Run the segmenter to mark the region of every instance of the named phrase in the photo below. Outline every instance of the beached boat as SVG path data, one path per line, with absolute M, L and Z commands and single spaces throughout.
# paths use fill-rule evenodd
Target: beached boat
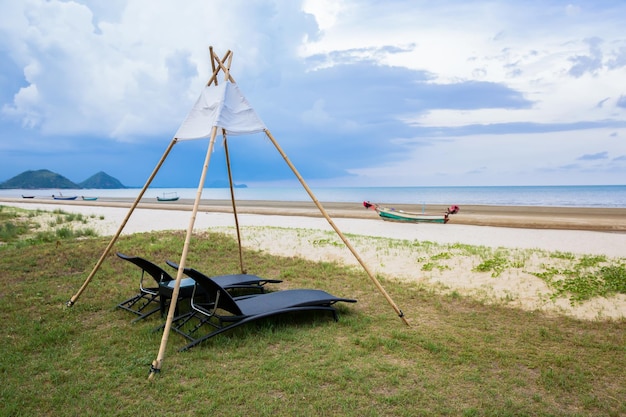
M 81 196 L 82 200 L 85 201 L 95 201 L 99 198 L 97 197 L 91 197 L 85 196 Z
M 52 195 L 53 199 L 56 200 L 76 200 L 77 198 L 77 196 L 74 196 Z
M 32 195 L 22 195 L 22 198 L 28 199 L 32 199 L 36 196 Z
M 170 201 L 177 201 L 179 198 L 177 194 L 178 193 L 173 192 L 171 193 L 163 193 L 163 196 L 157 196 L 157 201 L 163 202 Z
M 426 223 L 439 223 L 444 224 L 449 221 L 449 216 L 456 213 L 460 210 L 459 206 L 455 205 L 450 206 L 443 214 L 432 214 L 412 212 L 402 210 L 398 210 L 394 208 L 384 207 L 368 202 L 363 202 L 364 208 L 375 210 L 383 220 L 403 222 Z

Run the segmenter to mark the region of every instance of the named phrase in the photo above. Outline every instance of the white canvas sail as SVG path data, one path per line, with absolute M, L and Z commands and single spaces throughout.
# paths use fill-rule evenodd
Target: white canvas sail
M 210 137 L 213 127 L 224 128 L 229 135 L 239 135 L 263 132 L 267 128 L 241 92 L 236 84 L 228 81 L 218 85 L 209 85 L 204 88 L 200 96 L 174 136 L 179 140 L 190 140 Z

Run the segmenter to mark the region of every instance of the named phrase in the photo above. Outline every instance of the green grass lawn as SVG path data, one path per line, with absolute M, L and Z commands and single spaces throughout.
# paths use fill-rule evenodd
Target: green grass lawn
M 304 314 L 263 321 L 216 337 L 186 352 L 176 352 L 186 341 L 172 332 L 160 375 L 148 382 L 150 364 L 156 358 L 162 334 L 153 330 L 164 321 L 158 315 L 131 325 L 131 314 L 114 308 L 117 303 L 136 293 L 140 270 L 111 253 L 76 304 L 69 309 L 65 304 L 83 283 L 110 239 L 97 237 L 70 238 L 0 246 L 0 374 L 0 416 L 153 415 L 296 416 L 442 416 L 617 416 L 626 414 L 626 321 L 583 321 L 485 304 L 455 294 L 439 295 L 421 285 L 379 279 L 413 326 L 406 327 L 363 272 L 331 263 L 315 263 L 297 258 L 276 257 L 249 250 L 243 253 L 248 272 L 285 280 L 272 288 L 320 288 L 339 296 L 359 299 L 357 304 L 339 306 L 339 322 L 323 314 Z M 193 238 L 187 264 L 209 275 L 238 272 L 239 262 L 236 240 L 220 234 L 205 234 Z M 182 231 L 128 235 L 118 240 L 113 251 L 142 256 L 164 266 L 166 259 L 179 260 L 184 238 Z

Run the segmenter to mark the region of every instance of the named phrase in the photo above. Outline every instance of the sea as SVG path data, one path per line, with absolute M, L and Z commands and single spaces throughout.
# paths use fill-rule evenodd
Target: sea
M 368 201 L 381 204 L 410 204 L 423 205 L 428 204 L 459 205 L 541 206 L 606 208 L 626 208 L 626 185 L 534 186 L 453 186 L 437 187 L 313 187 L 308 185 L 319 202 L 359 202 Z M 245 188 L 236 188 L 234 191 L 236 200 L 305 201 L 312 201 L 303 186 L 275 187 L 264 187 L 249 186 Z M 142 188 L 125 188 L 127 189 L 62 190 L 63 195 L 89 196 L 107 198 L 136 198 Z M 147 199 L 176 194 L 182 199 L 196 199 L 197 188 L 148 188 L 143 198 Z M 24 190 L 10 189 L 0 191 L 0 197 L 14 197 L 19 198 L 23 195 L 29 195 L 41 198 L 51 198 L 52 194 L 58 195 L 60 190 Z M 230 190 L 226 188 L 204 188 L 202 195 L 202 199 L 230 199 Z

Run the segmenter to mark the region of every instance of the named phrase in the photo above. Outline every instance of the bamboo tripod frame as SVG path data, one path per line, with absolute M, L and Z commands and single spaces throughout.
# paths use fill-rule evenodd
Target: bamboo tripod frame
M 211 157 L 214 147 L 218 130 L 218 126 L 212 126 L 209 143 L 194 202 L 192 212 L 186 234 L 164 330 L 157 358 L 151 363 L 149 381 L 161 370 L 174 316 L 187 256 L 190 248 L 191 239 Z M 268 129 L 264 129 L 264 132 L 302 185 L 320 212 L 363 268 L 379 291 L 406 325 L 410 325 L 403 313 L 386 291 L 346 237 L 336 225 Z M 163 164 L 178 139 L 174 138 L 169 145 L 140 192 L 120 226 L 86 280 L 75 295 L 67 303 L 68 307 L 72 307 L 93 278 L 111 250 L 150 184 Z M 240 269 L 242 273 L 246 273 L 243 262 L 241 237 L 237 213 L 227 139 L 226 130 L 222 128 L 233 211 L 235 220 L 239 250 Z M 232 54 L 229 50 L 222 59 L 216 56 L 210 46 L 211 61 L 213 73 L 206 85 L 217 84 L 217 76 L 220 71 L 224 71 L 224 79 L 231 82 L 235 82 L 230 73 L 230 66 L 232 59 Z M 223 63 L 228 59 L 227 66 Z

